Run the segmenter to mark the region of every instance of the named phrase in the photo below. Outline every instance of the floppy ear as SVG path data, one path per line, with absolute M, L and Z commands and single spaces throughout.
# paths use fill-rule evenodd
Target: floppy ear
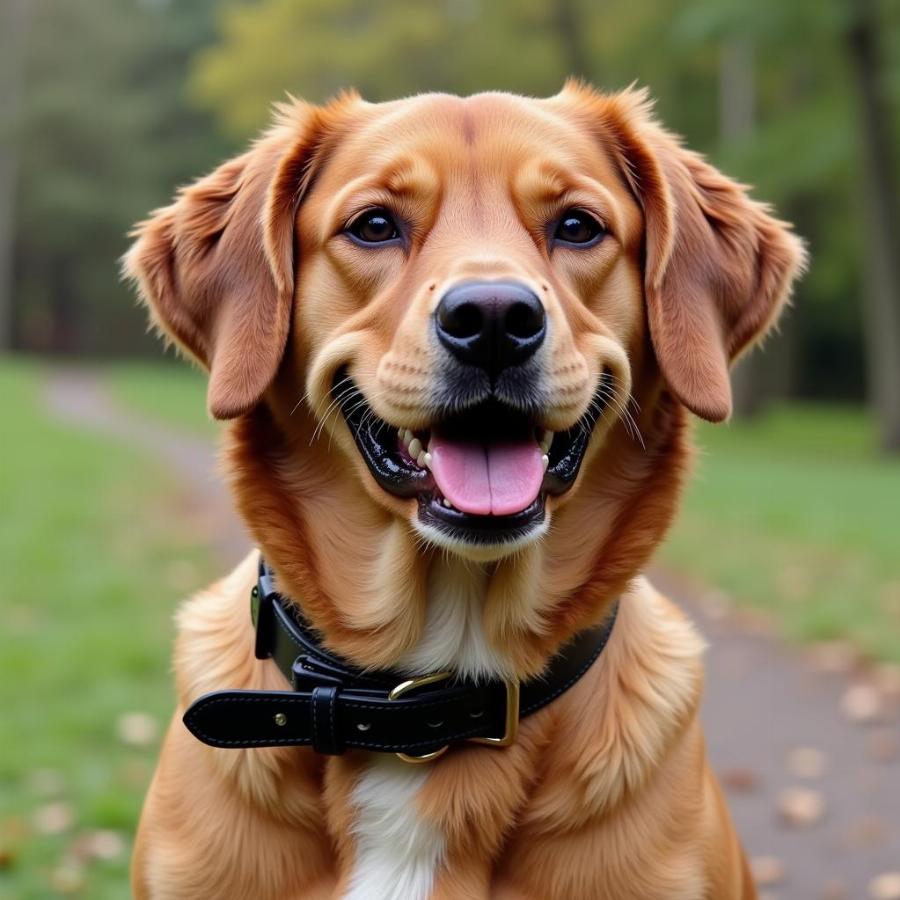
M 206 177 L 181 190 L 172 205 L 156 211 L 133 231 L 137 239 L 124 259 L 124 273 L 137 282 L 154 324 L 209 371 L 208 409 L 216 419 L 231 419 L 253 409 L 276 373 L 284 351 L 290 325 L 294 278 L 294 218 L 312 138 L 314 108 L 298 104 L 282 111 L 280 124 L 261 138 L 247 153 L 227 162 Z
M 722 421 L 731 414 L 730 364 L 769 330 L 789 296 L 793 281 L 807 261 L 803 244 L 791 231 L 791 226 L 771 216 L 769 208 L 748 198 L 745 187 L 726 177 L 650 119 L 644 93 L 629 92 L 610 99 L 606 123 L 614 132 L 623 170 L 643 208 L 645 221 L 645 291 L 651 340 L 661 370 L 673 394 L 695 414 L 710 421 Z

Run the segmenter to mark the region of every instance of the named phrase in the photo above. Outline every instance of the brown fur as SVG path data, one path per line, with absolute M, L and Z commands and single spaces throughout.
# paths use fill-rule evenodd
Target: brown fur
M 126 263 L 160 328 L 210 371 L 209 408 L 215 417 L 231 419 L 225 455 L 239 507 L 287 595 L 296 599 L 332 649 L 363 665 L 390 666 L 422 639 L 430 573 L 441 554 L 412 533 L 415 503 L 389 496 L 374 483 L 328 396 L 334 372 L 347 362 L 374 411 L 395 426 L 416 429 L 430 424 L 425 390 L 436 364 L 425 334 L 432 308 L 446 286 L 470 276 L 525 280 L 542 297 L 552 329 L 552 399 L 544 427 L 570 428 L 587 406 L 603 366 L 614 374 L 614 392 L 573 490 L 547 502 L 552 525 L 546 537 L 514 554 L 471 562 L 483 577 L 483 630 L 503 672 L 522 678 L 538 672 L 571 634 L 601 619 L 621 595 L 619 618 L 608 650 L 574 689 L 522 723 L 517 743 L 507 749 L 462 745 L 435 763 L 417 801 L 418 814 L 442 833 L 447 851 L 433 884 L 433 898 L 667 898 L 731 900 L 756 896 L 721 794 L 706 761 L 697 714 L 701 686 L 701 643 L 687 620 L 639 575 L 672 520 L 689 457 L 686 409 L 714 421 L 730 414 L 728 364 L 772 324 L 804 259 L 801 246 L 783 223 L 654 123 L 642 93 L 602 96 L 572 84 L 549 101 L 490 94 L 464 99 L 431 95 L 373 106 L 350 94 L 324 109 L 298 104 L 280 110 L 278 124 L 248 152 L 187 189 L 141 227 Z M 221 752 L 198 744 L 178 722 L 183 708 L 206 690 L 285 687 L 273 664 L 254 660 L 246 606 L 256 555 L 182 608 L 176 658 L 179 704 L 142 817 L 133 865 L 137 897 L 341 897 L 355 859 L 353 786 L 369 761 L 363 753 L 325 759 L 304 748 Z M 355 211 L 389 203 L 412 223 L 414 250 L 362 251 L 334 238 Z M 549 255 L 541 249 L 541 227 L 560 206 L 585 205 L 601 217 L 611 236 L 592 252 Z

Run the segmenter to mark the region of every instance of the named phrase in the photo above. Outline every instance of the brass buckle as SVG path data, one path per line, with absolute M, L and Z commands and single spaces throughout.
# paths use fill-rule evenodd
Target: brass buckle
M 504 733 L 502 737 L 481 737 L 469 738 L 470 742 L 484 744 L 496 747 L 505 747 L 515 743 L 518 734 L 520 707 L 520 685 L 518 680 L 506 680 L 506 712 Z M 409 679 L 397 685 L 389 692 L 388 699 L 392 701 L 397 699 L 412 690 L 450 678 L 452 673 L 446 671 Z M 442 756 L 449 748 L 448 744 L 436 750 L 422 755 L 414 755 L 398 752 L 395 755 L 406 763 L 417 764 L 430 762 Z
M 394 701 L 410 691 L 434 683 L 445 680 L 451 677 L 451 673 L 447 671 L 411 678 L 395 686 L 388 694 L 388 700 Z M 448 744 L 436 750 L 425 754 L 414 755 L 398 752 L 395 755 L 406 763 L 417 764 L 430 762 L 440 757 L 450 748 Z
M 472 742 L 504 747 L 512 744 L 516 741 L 519 727 L 520 705 L 520 685 L 518 680 L 506 680 L 506 706 L 505 729 L 504 735 L 500 738 L 486 737 L 469 738 Z

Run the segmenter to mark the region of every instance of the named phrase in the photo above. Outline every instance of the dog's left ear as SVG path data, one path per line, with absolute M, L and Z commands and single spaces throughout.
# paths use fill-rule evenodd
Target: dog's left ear
M 766 206 L 748 198 L 745 187 L 729 179 L 658 126 L 649 115 L 645 96 L 640 92 L 627 92 L 604 100 L 603 119 L 621 163 L 622 171 L 643 209 L 645 221 L 645 291 L 651 340 L 660 368 L 672 392 L 690 410 L 708 421 L 723 421 L 732 411 L 729 365 L 769 330 L 788 298 L 794 280 L 806 263 L 804 244 L 793 234 L 789 225 L 773 217 Z
M 211 174 L 182 190 L 172 205 L 158 210 L 134 229 L 137 240 L 124 259 L 124 273 L 137 282 L 155 324 L 209 371 L 208 408 L 215 419 L 232 419 L 255 407 L 277 371 L 285 348 L 290 325 L 294 280 L 294 220 L 318 108 L 298 103 L 282 110 L 281 122 L 241 156 L 224 163 Z

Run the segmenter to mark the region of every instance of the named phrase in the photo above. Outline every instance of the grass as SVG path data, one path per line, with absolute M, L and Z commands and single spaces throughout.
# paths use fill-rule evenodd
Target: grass
M 55 423 L 42 411 L 40 370 L 34 363 L 0 361 L 0 386 L 7 428 L 0 453 L 0 545 L 3 549 L 0 583 L 4 638 L 0 664 L 0 707 L 3 711 L 0 762 L 0 897 L 18 900 L 69 895 L 99 900 L 128 897 L 127 871 L 131 837 L 157 752 L 158 736 L 128 744 L 118 734 L 123 715 L 140 712 L 161 730 L 171 712 L 172 691 L 168 666 L 172 611 L 178 598 L 210 578 L 213 568 L 198 536 L 177 512 L 178 494 L 168 476 L 137 452 L 99 436 Z
M 798 640 L 848 638 L 874 659 L 900 660 L 900 462 L 877 458 L 872 424 L 864 413 L 850 409 L 789 407 L 776 410 L 757 421 L 699 428 L 697 440 L 702 452 L 681 516 L 661 556 L 662 562 L 724 590 L 736 603 L 768 611 L 787 637 Z
M 110 386 L 116 398 L 123 406 L 155 419 L 163 420 L 171 425 L 184 428 L 196 434 L 212 436 L 217 426 L 209 417 L 206 411 L 206 378 L 204 374 L 183 362 L 169 364 L 137 363 L 122 363 L 110 366 L 106 370 Z

